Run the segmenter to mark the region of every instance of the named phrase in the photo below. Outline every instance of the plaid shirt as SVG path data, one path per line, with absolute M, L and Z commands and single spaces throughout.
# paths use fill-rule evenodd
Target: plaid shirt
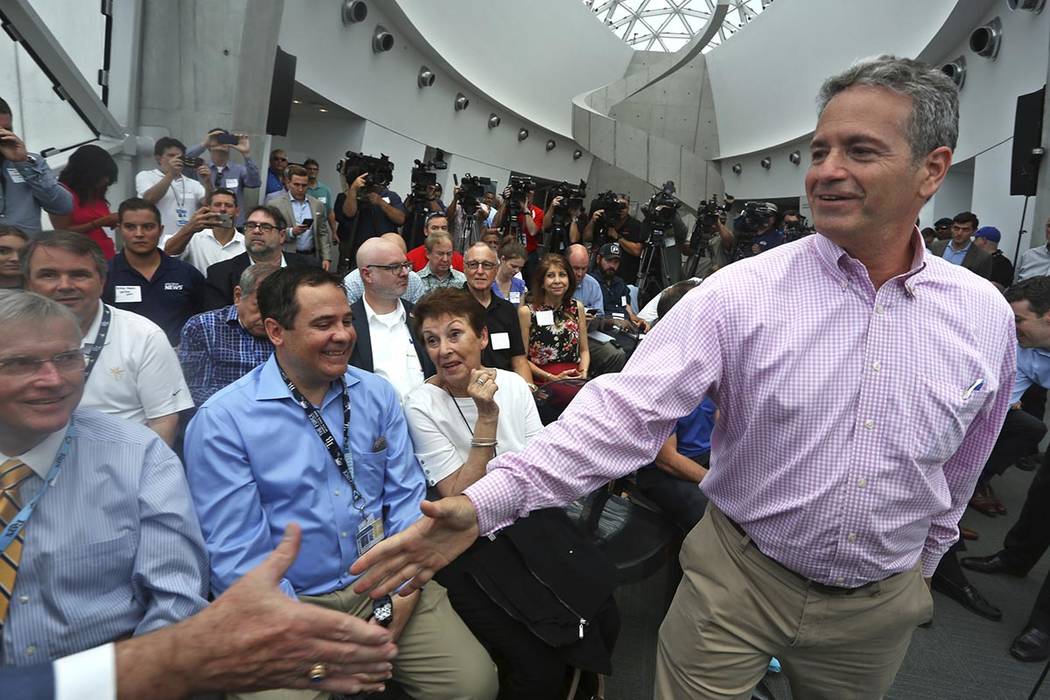
M 195 403 L 199 407 L 216 392 L 235 381 L 268 359 L 274 350 L 269 340 L 255 337 L 246 331 L 239 322 L 236 304 L 197 315 L 189 319 L 183 328 L 178 353 L 178 357 Z

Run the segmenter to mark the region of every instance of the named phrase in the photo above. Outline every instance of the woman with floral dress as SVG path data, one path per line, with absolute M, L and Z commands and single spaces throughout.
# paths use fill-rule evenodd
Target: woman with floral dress
M 586 378 L 590 361 L 588 348 L 585 310 L 582 304 L 574 299 L 575 279 L 567 260 L 562 255 L 548 254 L 541 259 L 524 303 L 519 308 L 519 320 L 529 362 L 537 384 L 572 378 Z

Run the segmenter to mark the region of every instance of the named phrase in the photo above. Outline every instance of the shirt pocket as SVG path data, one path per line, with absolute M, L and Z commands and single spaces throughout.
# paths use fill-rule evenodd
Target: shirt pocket
M 135 541 L 130 532 L 115 538 L 86 544 L 68 545 L 45 555 L 42 569 L 49 584 L 47 594 L 67 623 L 82 626 L 125 618 L 132 605 L 132 575 L 135 556 Z
M 919 384 L 922 394 L 918 398 L 918 407 L 913 438 L 913 452 L 916 459 L 929 467 L 941 465 L 957 452 L 977 416 L 994 393 L 993 379 L 982 370 L 966 373 L 962 371 L 952 372 L 950 376 L 941 375 L 935 369 Z

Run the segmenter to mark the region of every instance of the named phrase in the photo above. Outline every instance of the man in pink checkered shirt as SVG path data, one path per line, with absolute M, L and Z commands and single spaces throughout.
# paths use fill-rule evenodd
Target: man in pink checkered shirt
M 749 698 L 771 656 L 779 657 L 796 698 L 880 698 L 890 686 L 916 627 L 933 615 L 927 580 L 958 535 L 958 522 L 1003 422 L 1014 373 L 1015 337 L 1011 309 L 994 286 L 971 272 L 928 255 L 914 223 L 922 206 L 939 188 L 950 166 L 958 131 L 958 90 L 940 71 L 913 61 L 885 56 L 855 65 L 824 83 L 805 187 L 818 233 L 724 268 L 686 296 L 644 341 L 621 373 L 591 381 L 562 417 L 519 452 L 490 461 L 487 475 L 458 497 L 424 504 L 422 520 L 356 562 L 354 572 L 372 567 L 355 588 L 385 591 L 410 578 L 406 591 L 420 586 L 479 535 L 497 531 L 532 510 L 566 503 L 650 462 L 676 422 L 708 395 L 720 406 L 709 473 L 701 486 L 711 502 L 706 516 L 687 538 L 680 553 L 684 577 L 659 633 L 656 698 Z M 952 358 L 931 366 L 929 358 Z

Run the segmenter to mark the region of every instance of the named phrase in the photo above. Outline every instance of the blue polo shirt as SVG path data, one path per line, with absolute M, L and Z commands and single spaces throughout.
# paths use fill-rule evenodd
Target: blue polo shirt
M 162 328 L 173 346 L 178 345 L 182 327 L 190 317 L 204 310 L 204 297 L 205 279 L 201 272 L 191 265 L 161 252 L 161 263 L 151 279 L 147 280 L 142 274 L 130 266 L 124 254 L 120 253 L 111 260 L 102 299 L 107 303 L 117 308 L 133 312 L 149 319 Z

